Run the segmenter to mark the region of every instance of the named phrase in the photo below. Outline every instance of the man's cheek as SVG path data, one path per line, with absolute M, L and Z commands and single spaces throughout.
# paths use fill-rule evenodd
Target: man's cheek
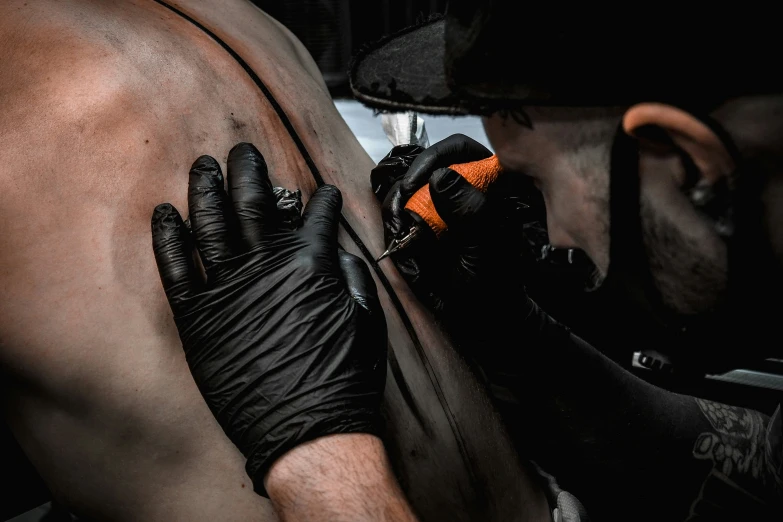
M 559 248 L 571 248 L 583 250 L 600 271 L 605 274 L 608 268 L 609 256 L 609 233 L 608 224 L 602 220 L 600 208 L 597 201 L 586 197 L 573 197 L 585 193 L 574 187 L 572 192 L 562 191 L 558 195 L 560 199 L 551 198 L 551 204 L 547 201 L 547 208 L 553 211 L 547 211 L 548 227 L 550 231 L 550 243 Z

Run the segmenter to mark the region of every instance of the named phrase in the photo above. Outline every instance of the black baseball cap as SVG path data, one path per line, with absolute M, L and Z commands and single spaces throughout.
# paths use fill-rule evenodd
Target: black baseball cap
M 433 114 L 484 114 L 531 105 L 586 106 L 619 105 L 656 101 L 686 107 L 708 108 L 733 97 L 783 92 L 783 76 L 776 71 L 781 47 L 781 24 L 770 10 L 746 4 L 707 4 L 639 3 L 596 6 L 590 3 L 529 2 L 518 0 L 451 0 L 445 14 L 384 38 L 357 53 L 348 75 L 355 98 L 370 107 L 385 111 L 414 111 Z

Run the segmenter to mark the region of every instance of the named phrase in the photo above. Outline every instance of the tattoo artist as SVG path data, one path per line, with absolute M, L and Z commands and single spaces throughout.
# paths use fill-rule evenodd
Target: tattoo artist
M 757 66 L 753 56 L 772 46 L 777 30 L 741 9 L 712 13 L 669 13 L 653 8 L 639 18 L 591 7 L 589 12 L 555 12 L 548 3 L 527 4 L 520 14 L 519 2 L 451 0 L 444 19 L 431 20 L 367 48 L 357 58 L 350 72 L 355 98 L 378 110 L 480 116 L 503 171 L 501 176 L 530 178 L 543 196 L 549 240 L 554 247 L 584 251 L 597 269 L 593 284 L 610 292 L 623 309 L 636 306 L 679 335 L 675 352 L 684 359 L 703 359 L 718 368 L 742 358 L 778 355 L 783 273 L 783 207 L 779 203 L 782 151 L 783 80 Z M 527 296 L 522 207 L 508 200 L 512 194 L 494 186 L 482 193 L 449 166 L 485 160 L 493 154 L 469 138 L 457 134 L 417 154 L 409 148 L 394 149 L 386 161 L 408 161 L 410 168 L 386 193 L 380 191 L 387 242 L 407 237 L 412 227 L 427 228 L 405 206 L 421 187 L 427 186 L 436 211 L 448 228 L 438 241 L 420 238 L 390 257 L 420 297 L 431 306 L 464 354 L 476 362 L 506 419 L 524 425 L 516 446 L 581 502 L 579 517 L 595 520 L 678 521 L 780 519 L 783 515 L 783 424 L 780 410 L 761 412 L 664 390 L 636 377 L 571 332 Z M 617 344 L 644 342 L 618 318 L 611 330 Z

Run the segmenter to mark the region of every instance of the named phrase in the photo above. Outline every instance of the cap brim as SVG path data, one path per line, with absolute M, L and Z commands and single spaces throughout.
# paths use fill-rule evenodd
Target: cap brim
M 349 77 L 351 88 L 356 99 L 367 106 L 383 111 L 412 111 L 430 114 L 464 115 L 471 114 L 470 106 L 454 92 L 447 82 L 444 68 L 445 48 L 445 19 L 433 19 L 419 25 L 408 28 L 368 46 L 357 54 L 350 68 Z

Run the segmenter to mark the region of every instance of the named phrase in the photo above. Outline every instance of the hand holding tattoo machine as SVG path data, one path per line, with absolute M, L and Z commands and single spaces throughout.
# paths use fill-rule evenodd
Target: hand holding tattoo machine
M 405 209 L 412 219 L 413 224 L 395 234 L 384 253 L 377 259 L 379 261 L 400 250 L 405 249 L 429 230 L 438 238 L 447 229 L 447 225 L 438 214 L 430 196 L 429 185 L 425 182 L 407 201 Z M 414 113 L 383 114 L 382 123 L 387 136 L 395 147 L 408 145 L 420 148 L 428 146 L 427 134 L 421 117 Z M 502 171 L 496 155 L 492 155 L 475 161 L 448 165 L 438 165 L 435 161 L 430 170 L 442 167 L 447 167 L 456 172 L 480 191 L 485 192 L 497 179 Z M 448 147 L 449 142 L 445 140 L 436 146 L 444 144 Z M 457 156 L 461 151 L 455 150 Z M 448 157 L 447 153 L 440 157 Z M 439 155 L 433 154 L 434 159 Z M 458 148 L 463 145 L 459 142 Z

